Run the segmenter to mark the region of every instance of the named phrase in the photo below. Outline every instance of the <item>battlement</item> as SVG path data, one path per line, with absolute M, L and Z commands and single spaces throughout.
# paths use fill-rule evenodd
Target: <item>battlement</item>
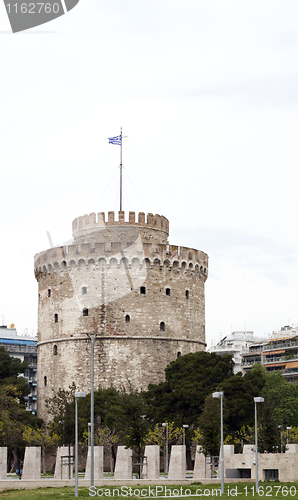
M 148 212 L 147 217 L 144 212 L 139 212 L 136 221 L 136 215 L 134 211 L 129 211 L 128 222 L 125 218 L 125 211 L 118 211 L 118 220 L 116 220 L 115 212 L 109 210 L 108 215 L 108 220 L 106 220 L 105 213 L 101 212 L 97 214 L 93 213 L 76 218 L 73 222 L 72 225 L 73 236 L 75 240 L 83 236 L 102 230 L 107 226 L 123 226 L 127 227 L 132 226 L 139 228 L 152 229 L 164 232 L 167 239 L 169 233 L 169 222 L 167 218 L 158 214 L 154 215 Z
M 121 247 L 120 243 L 106 243 L 96 243 L 94 248 L 90 243 L 82 244 L 76 244 L 63 247 L 56 247 L 37 254 L 35 257 L 34 267 L 36 272 L 59 272 L 68 268 L 81 267 L 86 265 L 99 266 L 103 264 L 109 265 L 112 263 L 120 266 L 123 259 L 127 260 L 128 265 L 137 265 L 164 266 L 168 268 L 187 270 L 188 269 L 203 273 L 206 277 L 208 273 L 208 255 L 202 251 L 190 248 L 180 246 L 149 243 L 143 243 L 141 247 L 133 245 L 130 247 Z

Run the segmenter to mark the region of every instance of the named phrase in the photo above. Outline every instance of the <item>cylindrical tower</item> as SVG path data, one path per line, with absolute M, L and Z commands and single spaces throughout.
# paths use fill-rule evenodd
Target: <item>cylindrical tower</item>
M 205 301 L 204 286 L 208 271 L 208 256 L 202 251 L 168 244 L 169 222 L 164 216 L 140 213 L 136 222 L 134 212 L 129 212 L 129 218 L 126 222 L 124 212 L 119 212 L 116 222 L 114 212 L 109 212 L 107 222 L 103 213 L 86 215 L 73 221 L 73 244 L 47 250 L 35 255 L 35 275 L 39 285 L 38 336 L 38 416 L 48 420 L 45 401 L 60 388 L 67 389 L 74 382 L 79 389 L 90 393 L 90 334 L 95 334 L 95 386 L 120 388 L 129 384 L 138 389 L 146 389 L 149 383 L 157 383 L 164 380 L 164 369 L 172 361 L 181 355 L 205 349 Z

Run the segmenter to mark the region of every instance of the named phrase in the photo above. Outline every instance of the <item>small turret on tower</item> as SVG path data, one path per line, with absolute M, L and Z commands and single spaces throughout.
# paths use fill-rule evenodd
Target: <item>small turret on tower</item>
M 115 212 L 111 211 L 108 214 L 108 220 L 105 222 L 105 214 L 101 212 L 97 214 L 93 213 L 76 218 L 73 222 L 72 226 L 73 232 L 73 236 L 75 243 L 87 243 L 94 240 L 98 242 L 105 241 L 107 236 L 105 234 L 109 227 L 117 227 L 122 226 L 126 229 L 121 235 L 122 240 L 131 241 L 131 236 L 129 229 L 133 227 L 137 229 L 141 237 L 144 242 L 154 242 L 158 244 L 168 244 L 169 228 L 169 222 L 167 218 L 157 214 L 147 213 L 147 221 L 144 212 L 139 212 L 137 221 L 136 222 L 135 212 L 129 212 L 128 221 L 125 221 L 125 212 L 120 210 L 116 221 Z

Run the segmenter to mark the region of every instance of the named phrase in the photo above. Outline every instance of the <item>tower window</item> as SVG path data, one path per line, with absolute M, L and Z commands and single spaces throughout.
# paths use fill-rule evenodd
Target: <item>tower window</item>
M 87 287 L 82 287 L 82 295 L 87 294 Z
M 84 308 L 83 311 L 83 316 L 88 316 L 88 308 Z
M 166 288 L 166 295 L 169 296 L 170 296 L 171 291 L 170 288 Z
M 160 324 L 160 331 L 165 331 L 165 324 L 166 323 L 162 322 Z
M 144 294 L 145 296 L 146 292 L 146 288 L 143 286 L 141 287 L 140 288 L 140 294 Z
M 58 315 L 56 312 L 54 315 L 54 322 L 57 323 L 58 323 Z
M 189 290 L 186 290 L 185 294 L 186 296 L 187 301 L 189 298 Z
M 125 320 L 126 323 L 130 323 L 130 316 L 128 315 L 126 315 Z
M 48 297 L 51 297 L 51 289 L 48 289 Z
M 177 359 L 181 356 L 181 352 L 177 352 Z
M 57 345 L 54 345 L 53 351 L 53 355 L 57 355 Z
M 47 384 L 47 378 L 48 377 L 44 376 L 44 385 L 46 388 Z

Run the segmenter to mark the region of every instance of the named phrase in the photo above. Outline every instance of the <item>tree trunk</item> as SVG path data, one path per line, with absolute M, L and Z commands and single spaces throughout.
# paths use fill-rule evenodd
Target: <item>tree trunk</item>
M 138 450 L 138 454 L 139 470 L 139 479 L 141 479 L 141 448 L 139 445 Z
M 193 470 L 194 468 L 194 462 L 191 458 L 191 449 L 187 447 L 186 448 L 186 460 L 187 470 Z
M 114 467 L 116 459 L 115 448 L 114 450 L 114 445 L 112 445 L 112 450 L 113 464 L 113 470 L 114 472 Z
M 14 472 L 14 468 L 13 453 L 11 450 L 8 455 L 7 464 L 7 472 L 10 473 Z
M 113 473 L 113 462 L 112 447 L 113 447 L 111 443 L 109 446 L 110 458 L 110 472 Z
M 20 470 L 20 464 L 19 449 L 15 446 L 12 451 L 14 461 L 12 469 L 12 472 L 15 472 L 16 469 Z

